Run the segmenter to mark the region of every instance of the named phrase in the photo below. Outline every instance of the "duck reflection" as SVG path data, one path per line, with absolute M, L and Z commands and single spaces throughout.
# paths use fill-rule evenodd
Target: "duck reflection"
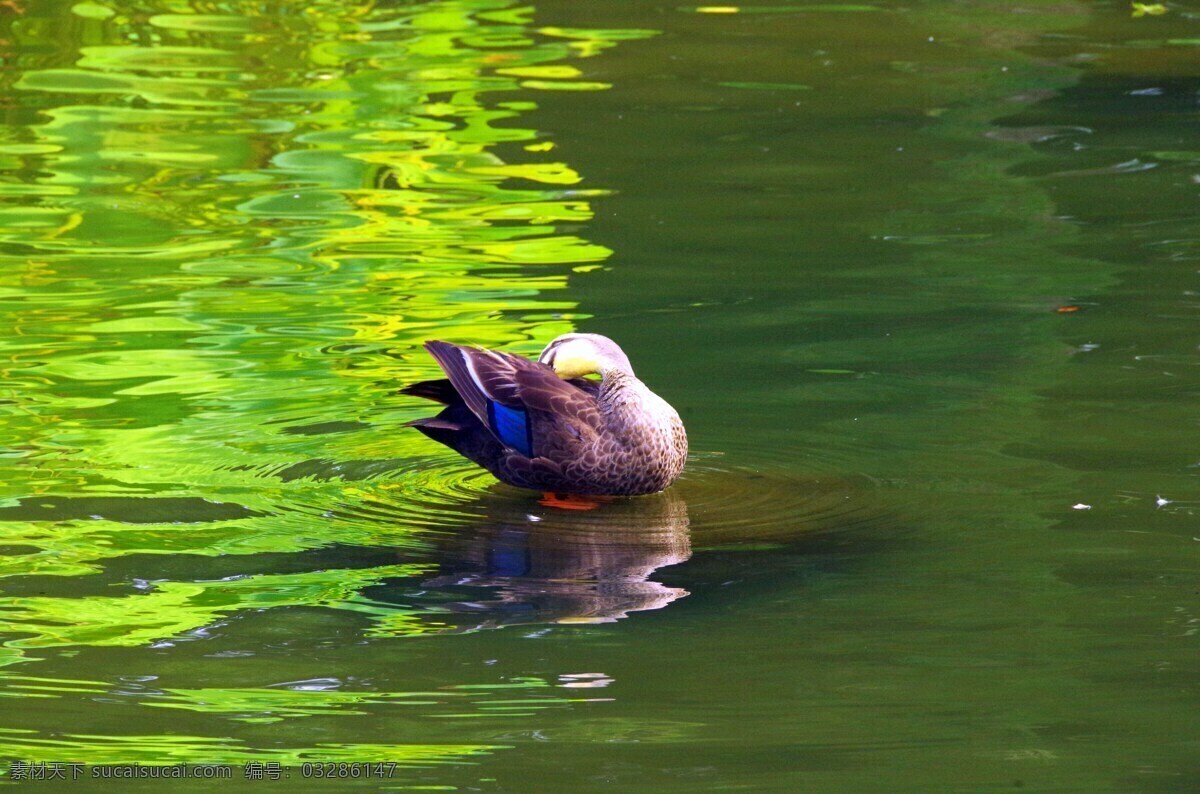
M 440 609 L 481 618 L 476 624 L 458 627 L 458 631 L 526 623 L 600 623 L 617 621 L 632 612 L 659 609 L 689 594 L 686 590 L 650 580 L 658 569 L 686 561 L 691 554 L 687 505 L 677 494 L 664 494 L 599 503 L 587 509 L 567 509 L 551 503 L 506 499 L 500 510 L 488 504 L 489 524 L 466 529 L 445 542 L 440 550 L 441 574 L 424 582 L 424 587 L 464 596 L 439 604 Z

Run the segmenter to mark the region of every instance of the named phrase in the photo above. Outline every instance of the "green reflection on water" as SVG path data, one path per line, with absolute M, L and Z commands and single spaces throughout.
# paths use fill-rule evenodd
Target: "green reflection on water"
M 377 603 L 362 592 L 387 580 L 419 577 L 429 565 L 391 561 L 346 569 L 323 559 L 314 570 L 242 572 L 210 579 L 183 571 L 112 585 L 110 565 L 128 556 L 134 569 L 154 558 L 293 552 L 335 544 L 391 549 L 423 547 L 420 529 L 455 519 L 491 481 L 400 426 L 422 409 L 393 393 L 399 384 L 435 374 L 418 343 L 435 336 L 527 351 L 574 327 L 575 303 L 560 293 L 571 269 L 591 270 L 611 253 L 580 234 L 597 195 L 524 118 L 537 107 L 538 91 L 593 91 L 608 88 L 568 63 L 654 32 L 536 26 L 532 8 L 501 0 L 401 4 L 283 3 L 269 5 L 115 2 L 25 4 L 4 25 L 16 67 L 3 73 L 3 95 L 13 112 L 0 126 L 0 484 L 0 577 L 16 577 L 16 595 L 0 597 L 1 664 L 55 649 L 169 647 L 233 615 L 317 608 L 353 615 L 363 637 L 411 636 L 445 629 L 433 610 Z M 104 761 L 371 760 L 432 763 L 478 754 L 491 746 L 445 740 L 436 746 L 329 742 L 283 750 L 220 737 L 48 735 L 5 728 L 0 743 L 3 757 Z M 411 694 L 217 686 L 169 689 L 146 705 L 216 714 L 251 723 L 399 702 L 428 706 Z M 92 690 L 9 675 L 3 695 L 31 700 Z M 544 699 L 516 704 L 521 711 L 570 700 Z M 479 701 L 477 708 L 512 712 L 512 704 Z M 101 576 L 100 593 L 90 591 L 84 575 Z
M 400 767 L 424 767 L 432 764 L 457 763 L 505 747 L 501 745 L 427 745 L 351 743 L 327 742 L 310 749 L 284 750 L 267 747 L 247 747 L 244 742 L 234 738 L 169 735 L 140 735 L 106 736 L 65 733 L 58 739 L 39 738 L 30 732 L 0 729 L 0 738 L 7 753 L 22 759 L 43 759 L 57 761 L 65 757 L 80 757 L 95 765 L 126 764 L 133 762 L 165 764 L 237 764 L 252 761 L 273 761 L 288 765 L 298 765 L 305 762 L 371 762 L 396 763 Z
M 0 599 L 0 613 L 7 619 L 7 631 L 34 634 L 30 639 L 8 641 L 7 648 L 28 648 L 83 645 L 120 645 L 139 646 L 202 627 L 218 617 L 240 610 L 310 605 L 323 607 L 357 609 L 353 602 L 359 590 L 390 576 L 413 576 L 422 570 L 420 566 L 392 566 L 357 570 L 336 569 L 289 575 L 264 575 L 212 582 L 156 582 L 148 593 L 133 596 L 74 598 L 25 597 Z M 382 615 L 384 626 L 373 633 L 418 633 L 433 629 L 391 609 Z
M 537 139 L 537 132 L 511 123 L 536 104 L 512 99 L 520 81 L 504 72 L 560 77 L 548 63 L 591 52 L 640 32 L 536 30 L 511 2 L 416 4 L 398 10 L 320 6 L 295 15 L 150 16 L 113 6 L 114 16 L 81 31 L 83 41 L 135 39 L 139 44 L 82 46 L 77 70 L 27 69 L 15 83 L 16 95 L 50 120 L 5 131 L 28 148 L 8 181 L 38 196 L 4 208 L 4 354 L 7 358 L 4 491 L 12 497 L 109 493 L 200 496 L 272 515 L 301 504 L 356 497 L 342 482 L 377 472 L 308 472 L 281 485 L 279 472 L 311 460 L 395 459 L 437 453 L 398 429 L 413 409 L 390 394 L 396 383 L 433 373 L 429 362 L 410 353 L 415 344 L 440 332 L 491 346 L 543 339 L 570 328 L 572 303 L 542 296 L 565 285 L 565 266 L 601 261 L 609 252 L 559 228 L 590 219 L 589 190 L 573 189 L 581 178 L 566 165 L 532 153 L 508 163 L 493 150 L 500 144 Z M 287 431 L 324 419 L 330 406 L 371 431 L 309 435 Z M 19 43 L 32 50 L 50 29 L 32 16 L 12 24 Z M 194 95 L 198 81 L 215 92 L 236 93 L 237 105 L 215 111 Z M 13 528 L 12 540 L 37 546 L 45 527 Z M 226 530 L 240 538 L 263 530 L 239 525 Z M 222 553 L 210 537 L 192 551 Z M 162 87 L 148 87 L 142 73 L 162 75 Z M 204 521 L 203 508 L 175 521 Z M 281 532 L 280 548 L 298 547 Z M 81 91 L 95 104 L 75 104 Z

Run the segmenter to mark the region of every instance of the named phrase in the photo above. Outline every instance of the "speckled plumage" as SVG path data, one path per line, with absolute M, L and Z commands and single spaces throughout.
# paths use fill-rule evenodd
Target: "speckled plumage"
M 425 346 L 449 378 L 409 385 L 403 392 L 446 404 L 439 416 L 413 421 L 411 425 L 478 464 L 506 483 L 528 489 L 586 495 L 639 495 L 662 491 L 677 479 L 688 455 L 686 433 L 677 412 L 635 377 L 626 357 L 612 341 L 596 335 L 570 334 L 549 344 L 538 362 L 503 352 L 457 346 L 432 340 Z M 566 342 L 596 350 L 601 381 L 559 377 L 551 363 Z M 528 438 L 515 438 L 513 429 L 497 425 L 496 412 L 503 409 L 505 414 L 526 417 Z

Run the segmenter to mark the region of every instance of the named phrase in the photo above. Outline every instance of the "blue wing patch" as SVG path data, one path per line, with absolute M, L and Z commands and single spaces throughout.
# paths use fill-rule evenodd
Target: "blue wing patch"
M 487 404 L 489 422 L 494 433 L 505 445 L 520 452 L 527 457 L 533 457 L 532 440 L 527 414 L 524 410 L 511 408 L 489 400 Z

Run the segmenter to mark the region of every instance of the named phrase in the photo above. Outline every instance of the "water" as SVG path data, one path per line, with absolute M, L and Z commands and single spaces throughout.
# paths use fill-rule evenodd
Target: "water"
M 246 761 L 281 762 L 302 787 L 542 791 L 1194 791 L 1197 769 L 1197 467 L 1197 214 L 1200 8 L 1185 4 L 1134 17 L 1123 5 L 1067 3 L 676 6 L 637 2 L 217 3 L 14 2 L 0 8 L 0 347 L 5 387 L 0 397 L 0 759 L 108 764 L 228 763 L 242 788 Z M 396 389 L 436 373 L 419 342 L 439 337 L 529 353 L 572 328 L 616 337 L 648 383 L 682 411 L 694 449 L 685 479 L 664 495 L 565 512 L 504 486 L 402 425 L 429 409 Z M 303 762 L 395 761 L 387 779 L 330 782 L 301 777 Z

